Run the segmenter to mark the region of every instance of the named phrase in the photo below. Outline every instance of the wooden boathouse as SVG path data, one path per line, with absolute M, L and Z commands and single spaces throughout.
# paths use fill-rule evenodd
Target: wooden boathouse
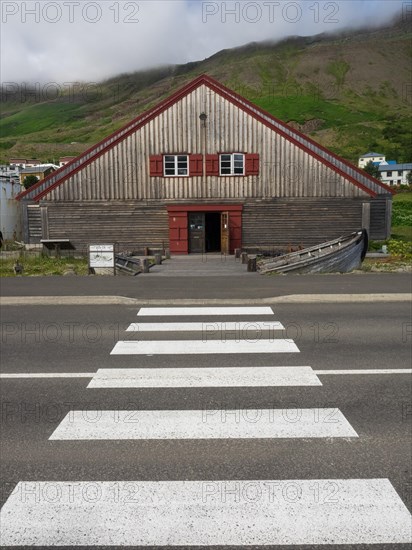
M 74 249 L 84 250 L 89 243 L 118 243 L 119 249 L 135 250 L 169 248 L 172 254 L 211 252 L 233 253 L 236 248 L 284 248 L 290 245 L 310 246 L 365 227 L 371 239 L 386 239 L 390 234 L 392 189 L 256 106 L 210 77 L 204 75 L 199 77 L 18 196 L 22 204 L 25 242 L 32 243 L 48 240 L 67 240 Z

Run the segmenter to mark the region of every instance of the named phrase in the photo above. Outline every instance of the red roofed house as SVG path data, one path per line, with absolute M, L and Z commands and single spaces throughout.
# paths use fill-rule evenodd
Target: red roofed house
M 25 242 L 38 242 L 42 239 L 68 239 L 75 249 L 84 250 L 88 243 L 119 243 L 119 249 L 170 248 L 172 254 L 220 251 L 233 253 L 235 248 L 281 248 L 290 245 L 313 245 L 365 227 L 371 239 L 384 239 L 390 235 L 391 190 L 385 185 L 207 76 L 200 76 L 166 99 L 18 196 L 23 205 Z

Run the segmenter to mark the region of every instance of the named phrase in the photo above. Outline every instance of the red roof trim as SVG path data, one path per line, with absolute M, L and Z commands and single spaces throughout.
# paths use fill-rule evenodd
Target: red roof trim
M 271 119 L 285 128 L 309 142 L 334 158 L 357 172 L 361 175 L 367 177 L 376 184 L 393 194 L 397 194 L 393 189 L 374 177 L 369 175 L 359 168 L 331 151 L 301 132 L 291 127 L 281 120 L 275 117 L 270 113 L 262 109 L 258 106 L 252 103 L 238 93 L 233 91 L 217 81 L 206 75 L 205 74 L 205 79 L 209 80 L 212 86 L 220 88 L 221 93 L 223 93 L 230 102 L 233 99 L 229 96 L 234 96 L 243 104 L 245 103 L 248 107 L 254 110 L 258 110 L 263 115 Z M 297 144 L 315 156 L 316 154 L 299 142 Z M 322 158 L 324 157 L 319 157 L 325 162 L 329 162 Z M 345 177 L 352 179 L 351 177 L 345 174 Z M 286 137 L 290 137 L 287 133 Z M 334 169 L 338 169 L 332 165 Z
M 377 193 L 368 188 L 316 153 L 308 148 L 303 144 L 281 130 L 277 128 L 273 128 L 267 120 L 253 110 L 255 106 L 249 103 L 253 109 L 242 104 L 243 101 L 247 101 L 242 98 L 242 102 L 239 101 L 230 97 L 230 93 L 223 90 L 215 89 L 216 88 L 214 84 L 210 84 L 210 87 L 220 94 L 233 104 L 241 108 L 254 118 L 283 137 L 315 158 L 334 171 L 340 174 L 340 175 L 371 196 L 376 197 Z M 271 115 L 263 111 L 260 112 L 272 118 Z M 288 125 L 282 124 L 284 126 Z
M 263 117 L 267 117 L 330 155 L 350 168 L 367 177 L 374 183 L 391 193 L 395 192 L 391 188 L 362 171 L 355 166 L 333 153 L 297 130 L 293 129 L 286 124 L 247 100 L 235 92 L 227 88 L 214 79 L 207 75 L 201 75 L 152 108 L 142 113 L 133 120 L 92 147 L 52 174 L 35 185 L 19 194 L 16 198 L 19 200 L 42 185 L 62 170 L 68 168 L 83 156 L 91 152 L 98 147 L 118 135 L 119 137 L 97 152 L 79 166 L 75 168 L 62 178 L 34 196 L 34 200 L 38 201 L 73 175 L 115 146 L 121 141 L 150 121 L 156 116 L 202 85 L 207 85 L 217 93 L 265 125 L 333 170 L 371 196 L 375 197 L 377 193 L 368 188 L 310 149 L 279 128 L 275 128 Z M 129 127 L 128 131 L 124 132 Z
M 79 166 L 74 169 L 63 178 L 44 190 L 34 197 L 34 201 L 38 201 L 69 178 L 109 150 L 125 139 L 130 135 L 152 120 L 161 113 L 171 106 L 172 106 L 183 97 L 197 88 L 204 83 L 201 76 L 182 88 L 175 93 L 164 100 L 155 107 L 143 113 L 135 119 L 136 124 L 140 119 L 144 118 L 141 123 L 134 126 L 125 133 L 92 156 Z M 119 131 L 111 135 L 114 137 Z M 102 143 L 111 138 L 106 138 Z M 46 178 L 41 182 L 45 183 Z M 130 124 L 124 127 L 125 128 L 131 125 Z
M 63 170 L 68 168 L 82 157 L 90 153 L 98 147 L 123 132 L 128 128 L 135 125 L 142 119 L 146 117 L 151 113 L 160 110 L 173 99 L 176 94 L 188 93 L 193 86 L 196 87 L 197 81 L 202 79 L 202 75 L 186 85 L 171 96 L 166 98 L 156 105 L 140 114 L 131 121 L 106 137 L 105 138 L 77 156 L 54 172 L 53 175 L 56 175 Z M 49 178 L 47 177 L 28 189 L 19 193 L 15 198 L 19 200 L 45 183 Z M 77 169 L 58 182 L 59 184 L 64 182 L 70 176 L 78 171 Z M 119 137 L 123 138 L 128 136 L 129 132 Z M 85 166 L 90 163 L 86 161 L 81 167 Z M 117 144 L 117 139 L 115 142 L 111 142 L 110 145 Z M 55 187 L 54 185 L 47 189 L 51 190 Z M 107 149 L 105 148 L 98 152 L 101 153 Z M 96 158 L 95 154 L 92 159 Z

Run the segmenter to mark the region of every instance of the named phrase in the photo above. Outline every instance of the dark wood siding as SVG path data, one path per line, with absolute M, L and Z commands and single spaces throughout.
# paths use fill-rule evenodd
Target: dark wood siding
M 27 207 L 28 233 L 29 244 L 38 244 L 42 238 L 42 219 L 41 210 L 38 205 L 32 205 Z
M 147 205 L 137 201 L 116 201 L 110 202 L 100 201 L 48 203 L 49 238 L 69 238 L 73 246 L 80 252 L 86 252 L 88 244 L 118 243 L 119 250 L 135 250 L 142 251 L 145 247 L 156 248 L 167 247 L 169 240 L 167 208 L 161 204 L 153 204 Z
M 311 246 L 340 236 L 362 228 L 362 206 L 364 199 L 317 199 L 303 198 L 279 199 L 267 201 L 260 200 L 243 201 L 242 230 L 242 242 L 244 248 L 285 248 L 289 246 Z M 88 243 L 118 242 L 120 250 L 125 249 L 142 250 L 146 247 L 153 248 L 169 247 L 169 232 L 166 202 L 118 201 L 108 202 L 104 201 L 47 203 L 47 213 L 49 229 L 49 238 L 69 238 L 78 251 L 86 252 Z M 372 229 L 370 238 L 376 238 L 376 232 Z M 211 203 L 213 201 L 199 201 L 199 205 Z
M 392 201 L 391 196 L 387 195 L 377 197 L 371 201 L 370 226 L 370 239 L 380 240 L 384 240 L 390 237 L 391 227 L 391 213 Z
M 242 227 L 243 231 L 243 247 L 252 247 L 282 248 L 290 246 L 310 246 L 362 229 L 362 200 L 340 199 L 302 199 L 294 198 L 292 199 L 276 199 L 272 201 L 266 201 L 246 202 L 244 206 Z

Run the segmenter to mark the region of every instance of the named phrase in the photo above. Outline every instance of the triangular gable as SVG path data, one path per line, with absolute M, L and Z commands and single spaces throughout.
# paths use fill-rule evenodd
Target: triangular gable
M 336 155 L 298 131 L 281 121 L 207 75 L 202 75 L 197 78 L 152 108 L 146 111 L 118 130 L 33 186 L 19 194 L 16 198 L 20 200 L 24 198 L 38 201 L 45 197 L 48 193 L 63 183 L 72 176 L 142 127 L 157 116 L 202 85 L 206 86 L 298 147 L 303 150 L 374 198 L 379 192 L 394 193 L 392 189 L 362 170 Z

